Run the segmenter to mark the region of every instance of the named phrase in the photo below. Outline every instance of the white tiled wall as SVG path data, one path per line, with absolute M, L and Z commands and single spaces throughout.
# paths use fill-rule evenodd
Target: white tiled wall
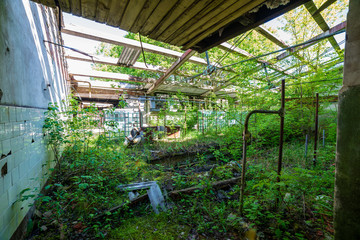
M 23 195 L 38 193 L 45 182 L 48 175 L 43 175 L 49 171 L 48 169 L 54 165 L 52 152 L 47 150 L 42 129 L 45 109 L 28 108 L 8 106 L 0 106 L 0 151 L 1 155 L 0 166 L 1 170 L 6 163 L 7 167 L 7 174 L 0 176 L 0 239 L 9 239 L 28 211 L 33 200 L 21 201 L 20 191 L 29 188 L 32 190 L 24 193 Z
M 53 158 L 51 151 L 48 151 L 42 132 L 42 127 L 44 119 L 44 112 L 50 102 L 56 102 L 60 105 L 61 100 L 65 99 L 69 89 L 66 83 L 68 78 L 63 48 L 53 44 L 45 44 L 43 40 L 61 44 L 62 41 L 58 26 L 58 19 L 54 9 L 37 4 L 29 0 L 0 0 L 0 88 L 1 92 L 0 97 L 0 169 L 7 165 L 7 173 L 0 177 L 0 240 L 9 240 L 29 210 L 29 204 L 32 200 L 25 202 L 16 201 L 21 198 L 20 193 L 24 189 L 28 188 L 37 193 L 43 185 Z M 15 236 L 23 234 L 23 225 Z M 28 191 L 25 195 L 32 193 Z

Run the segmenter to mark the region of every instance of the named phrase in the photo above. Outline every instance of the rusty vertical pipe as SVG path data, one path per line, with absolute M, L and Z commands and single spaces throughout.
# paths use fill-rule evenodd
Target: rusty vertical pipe
M 166 126 L 167 122 L 166 124 L 166 118 L 167 114 L 166 113 L 167 107 L 165 107 L 164 116 L 164 137 L 168 136 L 167 135 L 167 130 Z
M 240 213 L 242 216 L 243 212 L 243 203 L 244 199 L 245 181 L 246 159 L 247 141 L 247 128 L 245 128 L 243 134 L 243 153 L 242 166 L 241 179 L 240 204 Z
M 316 93 L 316 102 L 315 119 L 315 128 L 314 145 L 314 152 L 313 161 L 313 165 L 316 166 L 317 154 L 317 148 L 318 132 L 318 115 L 319 99 L 319 95 L 320 94 Z
M 185 130 L 184 128 L 185 132 L 184 130 L 184 137 L 186 135 L 187 129 L 187 109 L 185 105 Z
M 215 118 L 216 122 L 215 120 L 216 131 L 216 135 L 218 131 L 218 117 L 217 106 L 215 109 Z
M 279 147 L 278 165 L 277 176 L 277 182 L 281 181 L 280 180 L 281 171 L 282 167 L 283 147 L 284 126 L 284 121 L 285 103 L 285 80 L 282 80 L 281 95 L 281 107 L 279 113 L 280 111 L 280 128 Z
M 251 135 L 249 131 L 248 130 L 249 121 L 252 114 L 260 113 L 269 114 L 280 114 L 281 110 L 281 108 L 279 111 L 261 110 L 254 110 L 248 113 L 245 119 L 244 125 L 243 138 L 243 151 L 242 166 L 241 179 L 240 208 L 240 213 L 242 214 L 245 185 L 246 164 L 247 144 L 248 140 L 251 139 Z
M 126 127 L 126 123 L 127 125 L 126 120 L 126 114 L 124 111 L 123 115 L 124 113 L 124 132 L 125 136 L 127 136 L 127 132 L 125 131 L 127 130 Z
M 247 144 L 247 140 L 251 139 L 251 135 L 248 129 L 249 120 L 252 114 L 260 113 L 269 114 L 277 114 L 281 117 L 280 128 L 279 152 L 278 169 L 277 173 L 278 173 L 277 181 L 280 181 L 280 177 L 282 164 L 283 140 L 284 127 L 285 93 L 285 80 L 282 80 L 281 97 L 281 107 L 278 111 L 260 110 L 254 110 L 248 113 L 245 119 L 244 125 L 243 138 L 243 150 L 242 167 L 241 178 L 240 201 L 240 213 L 242 216 L 243 212 L 243 205 L 245 185 L 246 162 Z
M 138 107 L 139 113 L 139 121 L 140 129 L 141 129 L 143 125 L 142 116 L 140 102 L 139 103 Z
M 200 102 L 198 107 L 197 114 L 197 127 L 198 133 L 200 130 L 200 121 L 199 116 L 200 106 Z
M 204 117 L 204 107 L 202 107 L 202 113 L 201 111 L 202 115 L 202 134 L 204 135 L 205 126 Z

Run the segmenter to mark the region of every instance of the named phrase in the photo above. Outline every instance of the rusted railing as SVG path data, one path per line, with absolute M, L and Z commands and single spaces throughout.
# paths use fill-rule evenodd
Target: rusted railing
M 284 122 L 285 100 L 285 80 L 282 80 L 281 95 L 281 107 L 278 111 L 264 110 L 254 110 L 248 113 L 246 117 L 244 125 L 243 138 L 243 156 L 242 163 L 241 184 L 240 207 L 240 212 L 242 215 L 243 211 L 243 205 L 245 185 L 246 162 L 246 156 L 247 150 L 248 140 L 250 140 L 251 136 L 250 132 L 248 130 L 249 120 L 251 116 L 252 115 L 257 113 L 270 114 L 278 114 L 280 117 L 280 128 L 279 151 L 278 166 L 277 175 L 278 173 L 277 180 L 279 183 L 280 179 L 282 164 L 282 158 L 284 126 Z

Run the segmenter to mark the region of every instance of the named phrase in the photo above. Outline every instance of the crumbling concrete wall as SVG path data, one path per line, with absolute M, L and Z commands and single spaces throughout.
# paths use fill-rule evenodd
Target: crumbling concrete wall
M 60 43 L 60 35 L 58 29 L 58 18 L 52 9 L 24 0 L 0 0 L 0 167 L 1 171 L 0 182 L 0 239 L 10 239 L 27 214 L 34 199 L 31 198 L 25 201 L 21 201 L 25 195 L 37 194 L 43 186 L 47 179 L 50 167 L 54 165 L 52 154 L 46 147 L 46 139 L 43 135 L 42 128 L 45 112 L 49 102 L 59 102 L 67 96 L 66 80 L 67 74 L 63 54 L 63 49 L 54 45 L 44 42 L 44 40 Z M 22 194 L 20 193 L 26 189 L 30 189 Z
M 359 19 L 360 9 L 360 0 L 351 0 L 349 4 L 349 10 L 347 22 L 344 70 L 343 86 L 339 93 L 338 127 L 337 136 L 336 169 L 335 192 L 335 216 L 334 221 L 335 235 L 335 239 L 360 239 L 360 206 L 359 202 L 360 196 L 360 106 L 360 23 Z

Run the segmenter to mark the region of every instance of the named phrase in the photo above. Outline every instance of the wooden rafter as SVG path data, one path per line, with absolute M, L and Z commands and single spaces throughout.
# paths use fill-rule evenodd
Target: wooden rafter
M 87 71 L 83 71 L 77 70 L 79 71 L 70 71 L 69 74 L 71 76 L 81 76 L 99 78 L 106 79 L 110 79 L 120 81 L 131 82 L 144 83 L 148 83 L 154 81 L 150 79 L 144 79 L 126 74 L 117 73 L 98 71 L 93 71 L 95 70 Z
M 91 62 L 95 63 L 108 65 L 119 66 L 118 63 L 118 59 L 116 58 L 99 56 L 95 56 L 92 58 L 86 56 L 81 54 L 69 53 L 64 56 L 68 59 L 76 60 L 80 61 Z M 155 66 L 153 65 L 147 64 L 147 66 L 142 62 L 137 62 L 131 66 L 127 66 L 128 68 L 132 68 L 134 69 L 150 71 L 160 73 L 165 73 L 166 71 L 167 70 L 159 66 Z
M 322 38 L 341 30 L 346 28 L 346 21 L 343 22 L 324 32 L 310 39 L 310 40 L 314 40 Z M 306 49 L 306 48 L 316 44 L 316 41 L 315 41 L 299 47 L 290 48 L 288 51 L 281 54 L 276 57 L 277 60 L 281 60 L 284 59 L 297 51 Z M 335 38 L 332 36 L 328 38 Z
M 167 70 L 165 74 L 158 79 L 149 89 L 146 94 L 150 94 L 154 92 L 161 84 L 183 64 L 196 52 L 190 49 L 189 49 Z
M 318 10 L 318 9 L 313 1 L 310 1 L 304 4 L 306 8 L 312 16 L 313 18 L 321 29 L 325 32 L 329 30 L 330 28 Z M 340 49 L 340 47 L 334 37 L 329 37 L 328 40 L 335 50 L 339 51 Z
M 98 32 L 88 29 L 71 26 L 67 26 L 61 30 L 63 31 L 61 32 L 71 35 L 88 39 L 121 46 L 136 48 L 141 48 L 140 42 L 135 40 L 129 39 L 123 37 L 108 35 L 104 33 Z M 183 53 L 172 50 L 161 47 L 146 43 L 143 43 L 142 46 L 144 51 L 162 55 L 175 58 L 180 58 Z M 203 59 L 198 57 L 192 56 L 189 61 L 194 63 L 203 65 L 207 65 L 207 62 Z
M 239 55 L 250 58 L 255 57 L 255 56 L 251 54 L 244 50 L 237 47 L 234 47 L 230 44 L 225 42 L 225 43 L 220 44 L 218 47 L 226 51 L 232 52 Z M 254 60 L 262 64 L 266 64 L 270 68 L 285 75 L 290 75 L 289 73 L 278 67 L 267 61 L 259 59 Z
M 299 47 L 290 48 L 288 51 L 281 54 L 269 61 L 281 60 L 292 55 L 294 53 L 300 50 L 302 50 L 316 43 L 317 42 L 313 42 Z M 330 34 L 334 33 L 345 28 L 346 28 L 346 21 L 337 25 L 325 32 L 318 35 L 311 39 L 312 40 L 321 39 L 319 38 L 325 37 Z M 232 80 L 227 80 L 224 84 L 202 94 L 201 96 L 206 96 L 208 95 L 212 92 L 216 92 L 232 84 Z M 227 47 L 231 44 L 225 45 L 227 44 L 223 44 L 219 46 L 222 47 Z M 262 68 L 260 68 L 250 73 L 253 73 L 257 71 Z M 291 69 L 289 68 L 290 69 L 285 69 L 284 71 Z M 238 53 L 242 52 L 243 54 L 243 50 Z
M 314 14 L 314 15 L 318 14 L 327 8 L 331 5 L 337 1 L 335 0 L 328 0 L 322 4 Z
M 254 29 L 256 30 L 256 31 L 274 43 L 282 48 L 288 48 L 289 46 L 284 42 L 279 39 L 273 34 L 266 29 L 260 26 Z M 303 58 L 303 57 L 296 53 L 293 53 L 294 57 L 298 58 L 299 60 L 313 69 L 315 69 L 315 67 Z

